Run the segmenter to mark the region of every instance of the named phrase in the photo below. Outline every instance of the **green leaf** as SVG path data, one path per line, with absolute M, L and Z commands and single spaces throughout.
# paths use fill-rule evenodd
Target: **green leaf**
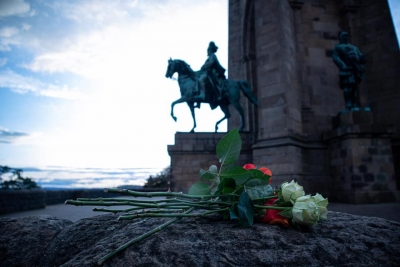
M 213 165 L 211 165 L 208 171 L 206 171 L 202 169 L 200 170 L 200 174 L 199 172 L 201 178 L 207 180 L 212 180 L 218 177 L 218 171 L 217 166 Z
M 249 171 L 239 166 L 231 166 L 227 168 L 225 168 L 223 169 L 220 174 L 221 177 L 229 177 L 234 179 L 236 183 L 237 186 L 239 186 L 245 183 L 251 176 L 252 178 L 252 172 Z
M 249 196 L 246 192 L 242 192 L 240 196 L 238 206 L 239 224 L 243 226 L 251 226 L 253 225 L 254 217 L 254 207 L 252 202 Z
M 247 170 L 252 174 L 253 178 L 257 178 L 261 179 L 264 178 L 264 173 L 261 171 L 257 169 L 249 169 L 251 170 Z
M 188 194 L 191 195 L 206 195 L 210 194 L 210 189 L 208 184 L 200 181 L 193 184 L 190 188 Z
M 219 161 L 222 164 L 231 164 L 235 162 L 236 162 L 239 157 L 242 144 L 242 141 L 238 131 L 238 129 L 234 129 L 227 134 L 221 139 L 217 145 L 216 151 Z
M 236 186 L 235 180 L 232 178 L 226 178 L 222 180 L 218 186 L 218 188 L 215 194 L 217 195 L 220 194 L 227 194 L 231 193 L 235 190 Z
M 268 197 L 273 195 L 274 190 L 273 189 L 270 185 L 258 185 L 250 187 L 246 186 L 245 187 L 244 191 L 248 194 L 251 199 L 256 199 Z
M 230 207 L 230 220 L 239 220 L 238 211 L 237 205 L 236 203 Z
M 280 215 L 287 218 L 291 218 L 293 217 L 292 212 L 292 208 L 287 208 L 289 209 L 286 209 L 279 213 Z
M 251 173 L 252 173 L 252 177 L 244 184 L 247 186 L 266 185 L 270 184 L 269 183 L 270 176 L 262 174 L 264 173 L 258 170 L 253 169 L 248 171 Z

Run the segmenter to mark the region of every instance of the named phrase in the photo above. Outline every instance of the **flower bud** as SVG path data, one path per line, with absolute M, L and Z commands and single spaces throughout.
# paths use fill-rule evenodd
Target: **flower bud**
M 305 193 L 302 186 L 298 185 L 297 182 L 294 182 L 293 179 L 290 183 L 286 182 L 281 185 L 281 190 L 282 196 L 285 202 L 291 201 L 293 205 L 297 198 L 301 197 L 305 195 Z
M 322 197 L 322 195 L 317 193 L 313 198 L 315 202 L 319 209 L 320 217 L 322 219 L 327 219 L 327 211 L 328 199 Z
M 292 209 L 293 221 L 298 224 L 307 225 L 314 225 L 319 219 L 320 215 L 319 208 L 316 203 L 315 204 L 314 198 L 309 195 L 308 195 L 297 198 Z
M 327 219 L 327 210 L 328 200 L 321 195 L 317 193 L 314 197 L 309 195 L 297 198 L 292 209 L 293 221 L 300 224 L 307 225 L 312 225 L 316 223 L 320 219 Z
M 242 167 L 247 170 L 253 169 L 256 169 L 256 166 L 253 164 L 249 163 L 247 164 L 246 164 Z

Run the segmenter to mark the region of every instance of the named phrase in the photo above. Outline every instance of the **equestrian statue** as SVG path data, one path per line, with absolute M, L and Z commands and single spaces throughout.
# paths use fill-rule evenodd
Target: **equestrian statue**
M 239 113 L 241 124 L 238 131 L 243 131 L 245 125 L 244 112 L 242 107 L 239 102 L 240 98 L 240 90 L 254 105 L 258 106 L 258 101 L 251 89 L 250 83 L 244 80 L 236 81 L 226 79 L 225 74 L 225 70 L 220 64 L 215 54 L 218 49 L 214 42 L 210 42 L 207 51 L 208 57 L 200 71 L 193 71 L 185 61 L 177 59 L 169 59 L 167 71 L 165 76 L 171 79 L 174 73 L 178 73 L 178 83 L 180 88 L 181 96 L 178 100 L 174 101 L 171 105 L 171 116 L 176 122 L 177 118 L 174 115 L 174 105 L 181 103 L 186 102 L 190 109 L 193 120 L 193 127 L 190 132 L 193 132 L 196 127 L 196 122 L 194 108 L 200 108 L 201 103 L 209 103 L 212 110 L 219 106 L 224 114 L 224 117 L 218 121 L 215 126 L 215 132 L 217 132 L 219 124 L 224 120 L 230 118 L 229 105 L 232 104 Z

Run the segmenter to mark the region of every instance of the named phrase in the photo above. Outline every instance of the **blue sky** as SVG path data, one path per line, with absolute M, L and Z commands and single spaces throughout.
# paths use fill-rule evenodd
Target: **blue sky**
M 199 69 L 206 59 L 206 52 L 209 41 L 215 41 L 219 48 L 217 55 L 222 65 L 227 67 L 228 49 L 228 0 L 204 0 L 200 1 L 182 0 L 115 0 L 111 1 L 79 0 L 56 1 L 0 0 L 0 165 L 25 168 L 25 174 L 36 179 L 42 186 L 101 187 L 143 183 L 149 174 L 159 171 L 170 164 L 166 145 L 174 143 L 175 131 L 189 131 L 193 125 L 188 107 L 184 104 L 175 106 L 176 124 L 170 116 L 170 104 L 180 96 L 177 82 L 164 78 L 169 57 L 183 59 L 195 70 Z M 215 122 L 224 116 L 218 108 L 212 112 L 206 104 L 196 111 L 198 121 L 196 131 L 213 131 Z M 400 0 L 391 0 L 391 7 L 399 30 Z M 219 130 L 226 131 L 226 121 Z
M 213 39 L 219 47 L 218 55 L 222 65 L 227 66 L 228 17 L 226 0 L 190 1 L 177 0 L 169 1 L 156 0 L 148 1 L 123 0 L 107 1 L 26 1 L 21 0 L 7 1 L 0 0 L 0 114 L 0 165 L 36 169 L 26 169 L 25 174 L 45 183 L 71 183 L 70 179 L 79 179 L 73 186 L 82 186 L 83 181 L 97 187 L 118 185 L 118 183 L 143 183 L 150 173 L 158 172 L 170 164 L 167 148 L 167 144 L 174 144 L 174 132 L 191 130 L 192 121 L 186 104 L 176 105 L 177 124 L 170 117 L 170 103 L 180 97 L 177 81 L 164 78 L 169 57 L 183 59 L 195 69 L 199 69 L 206 59 L 207 44 Z M 212 131 L 215 122 L 223 116 L 220 110 L 212 111 L 204 104 L 201 110 L 197 110 L 198 122 L 197 131 Z M 225 122 L 220 130 L 227 130 Z

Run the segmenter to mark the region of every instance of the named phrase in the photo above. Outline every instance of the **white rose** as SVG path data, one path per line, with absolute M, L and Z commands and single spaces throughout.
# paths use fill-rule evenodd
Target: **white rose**
M 315 202 L 314 198 L 309 195 L 308 195 L 297 198 L 292 209 L 293 221 L 296 223 L 304 225 L 314 225 L 319 220 L 320 216 L 319 208 L 318 206 Z
M 294 182 L 293 179 L 290 183 L 286 182 L 281 185 L 281 190 L 282 196 L 285 202 L 291 201 L 293 205 L 296 200 L 296 199 L 305 195 L 305 193 L 302 186 L 298 185 L 297 182 Z
M 319 209 L 320 217 L 322 219 L 327 219 L 327 211 L 328 199 L 321 197 L 323 196 L 317 193 L 313 198 L 315 202 Z

